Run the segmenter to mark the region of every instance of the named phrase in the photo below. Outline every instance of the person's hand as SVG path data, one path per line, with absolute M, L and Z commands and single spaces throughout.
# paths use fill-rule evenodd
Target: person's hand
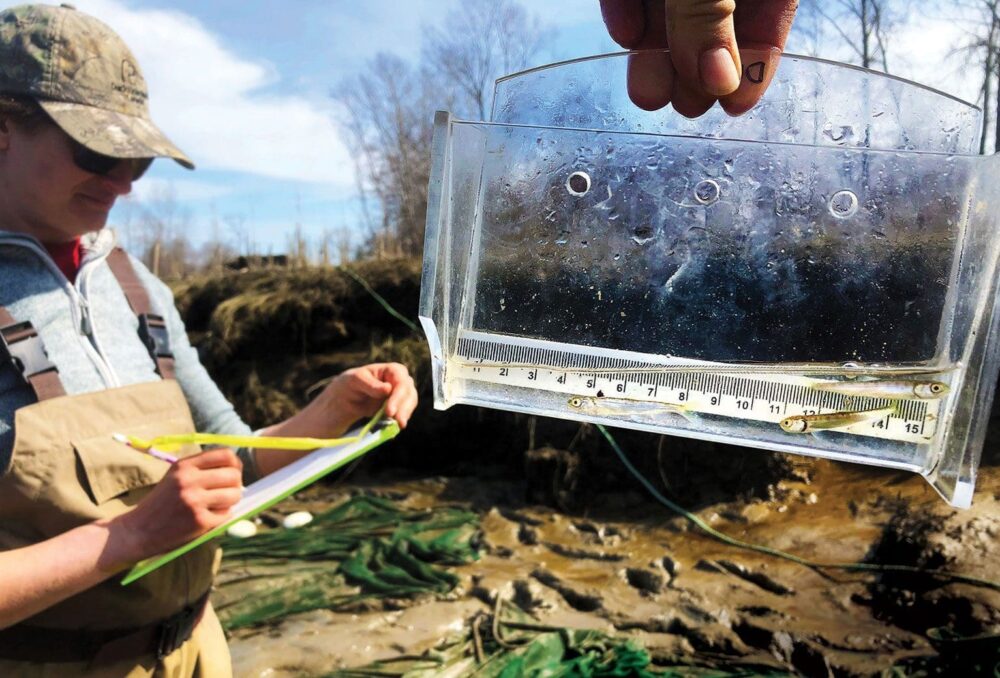
M 630 55 L 628 71 L 628 93 L 633 102 L 645 110 L 656 110 L 671 102 L 675 110 L 689 118 L 704 114 L 717 99 L 728 114 L 737 115 L 748 111 L 760 98 L 769 84 L 792 24 L 798 0 L 600 0 L 602 15 L 611 37 L 624 48 L 639 50 L 670 47 L 670 52 Z
M 334 378 L 326 387 L 320 397 L 328 402 L 330 411 L 346 425 L 363 418 L 371 417 L 386 402 L 385 414 L 398 422 L 401 428 L 405 428 L 417 404 L 418 398 L 414 382 L 404 365 L 397 363 L 375 363 L 347 370 Z
M 172 549 L 221 524 L 229 518 L 229 511 L 242 497 L 242 463 L 233 451 L 227 448 L 218 448 L 187 457 L 173 464 L 161 481 L 129 512 L 112 520 L 123 533 L 123 541 L 129 545 L 130 559 L 136 561 Z

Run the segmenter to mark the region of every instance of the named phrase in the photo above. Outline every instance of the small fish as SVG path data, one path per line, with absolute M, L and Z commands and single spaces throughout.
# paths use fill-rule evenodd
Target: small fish
M 950 389 L 944 382 L 936 381 L 899 380 L 870 380 L 849 382 L 833 381 L 812 384 L 811 389 L 842 394 L 855 397 L 866 397 L 888 399 L 935 399 L 943 397 Z
M 781 420 L 779 425 L 785 431 L 791 433 L 809 433 L 815 430 L 844 428 L 862 422 L 876 420 L 896 412 L 896 407 L 887 407 L 872 410 L 805 415 L 796 415 L 787 417 Z
M 638 400 L 626 398 L 579 396 L 572 396 L 566 402 L 572 409 L 591 416 L 618 416 L 647 415 L 668 412 L 682 413 L 687 409 L 682 405 L 670 403 Z
M 465 359 L 456 361 L 462 367 L 528 369 L 540 369 L 569 374 L 710 374 L 763 375 L 773 374 L 788 375 L 842 376 L 848 378 L 867 376 L 920 376 L 938 374 L 958 369 L 958 364 L 935 366 L 913 364 L 881 365 L 854 363 L 694 363 L 650 364 L 638 366 L 608 367 L 597 368 L 560 366 L 547 364 L 495 362 Z

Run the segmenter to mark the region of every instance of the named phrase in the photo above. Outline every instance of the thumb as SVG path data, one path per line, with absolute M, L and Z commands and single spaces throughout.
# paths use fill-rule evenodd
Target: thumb
M 687 86 L 704 92 L 714 97 L 724 96 L 733 93 L 739 86 L 742 69 L 734 31 L 735 0 L 676 0 L 666 3 L 666 29 L 673 63 L 679 77 Z

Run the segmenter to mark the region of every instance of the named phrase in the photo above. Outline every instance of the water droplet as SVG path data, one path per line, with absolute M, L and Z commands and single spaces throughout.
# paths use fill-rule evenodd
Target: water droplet
M 641 225 L 633 228 L 633 241 L 640 245 L 648 242 L 654 238 L 654 229 L 648 225 Z
M 720 188 L 718 183 L 711 179 L 707 179 L 700 182 L 695 186 L 694 193 L 695 199 L 700 203 L 704 205 L 708 205 L 713 203 L 718 200 L 720 193 Z
M 833 194 L 830 199 L 829 204 L 829 211 L 834 217 L 842 219 L 852 217 L 857 211 L 859 202 L 856 194 L 849 190 L 842 190 Z

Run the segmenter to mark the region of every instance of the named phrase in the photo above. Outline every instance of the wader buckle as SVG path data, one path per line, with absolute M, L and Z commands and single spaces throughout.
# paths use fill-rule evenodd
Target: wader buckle
M 41 339 L 29 320 L 0 328 L 0 361 L 10 361 L 21 374 L 26 383 L 30 383 L 30 378 L 42 373 L 57 370 L 56 366 L 49 360 Z
M 174 358 L 170 346 L 169 336 L 164 318 L 155 314 L 142 314 L 138 316 L 139 322 L 139 335 L 150 354 L 155 358 L 159 357 Z
M 159 635 L 156 645 L 157 659 L 161 659 L 172 653 L 187 641 L 191 636 L 204 610 L 207 599 L 207 594 L 197 601 L 185 607 L 180 611 L 162 622 L 159 628 Z

